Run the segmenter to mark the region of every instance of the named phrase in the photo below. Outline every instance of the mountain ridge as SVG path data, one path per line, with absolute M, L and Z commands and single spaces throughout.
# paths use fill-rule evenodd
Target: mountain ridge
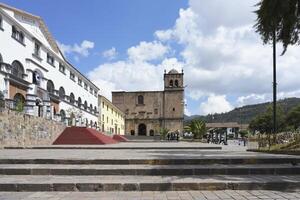
M 272 102 L 266 102 L 264 103 L 254 104 L 242 106 L 243 107 L 238 107 L 228 112 L 224 113 L 204 115 L 200 115 L 184 116 L 184 122 L 187 123 L 194 119 L 199 119 L 209 123 L 230 122 L 237 122 L 241 124 L 248 124 L 253 118 L 262 113 L 265 112 L 268 106 L 272 105 Z M 293 98 L 288 98 L 282 99 L 277 102 L 277 105 L 281 106 L 285 114 L 292 108 L 295 106 L 300 105 L 300 98 L 292 97 Z

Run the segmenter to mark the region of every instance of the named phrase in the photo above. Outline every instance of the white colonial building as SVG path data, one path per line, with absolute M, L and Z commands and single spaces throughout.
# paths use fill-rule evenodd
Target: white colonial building
M 20 109 L 28 114 L 56 120 L 61 120 L 72 125 L 98 127 L 98 96 L 99 88 L 96 86 L 65 59 L 56 42 L 48 30 L 45 24 L 41 18 L 1 3 L 0 4 L 0 91 L 11 108 Z

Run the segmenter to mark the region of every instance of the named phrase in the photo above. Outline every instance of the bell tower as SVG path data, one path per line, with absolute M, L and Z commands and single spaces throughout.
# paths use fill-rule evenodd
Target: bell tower
M 164 90 L 183 90 L 184 86 L 183 79 L 183 74 L 184 76 L 183 69 L 181 73 L 180 74 L 177 70 L 173 69 L 166 73 L 166 69 L 164 75 Z

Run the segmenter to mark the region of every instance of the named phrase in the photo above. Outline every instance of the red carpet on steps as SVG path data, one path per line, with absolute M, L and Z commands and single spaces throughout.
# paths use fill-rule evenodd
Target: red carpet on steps
M 127 138 L 121 135 L 113 135 L 113 139 L 120 142 L 126 142 L 129 140 Z
M 102 144 L 110 144 L 117 143 L 119 142 L 106 135 L 94 129 L 82 127 L 67 127 L 53 143 L 53 145 L 66 145 L 70 144 L 71 145 L 75 145 Z

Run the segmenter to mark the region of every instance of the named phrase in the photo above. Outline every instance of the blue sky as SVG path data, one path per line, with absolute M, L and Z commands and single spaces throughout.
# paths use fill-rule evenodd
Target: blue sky
M 91 52 L 91 56 L 83 58 L 81 58 L 79 62 L 74 60 L 72 56 L 68 56 L 68 59 L 78 67 L 82 72 L 87 73 L 94 67 L 106 61 L 103 57 L 99 56 L 103 51 L 114 46 L 119 51 L 119 59 L 125 56 L 128 47 L 135 45 L 144 40 L 149 41 L 153 40 L 153 33 L 159 29 L 165 29 L 171 27 L 178 16 L 179 9 L 188 6 L 188 2 L 184 0 L 148 0 L 144 1 L 138 0 L 91 0 L 87 1 L 81 0 L 28 0 L 24 1 L 14 0 L 2 0 L 2 2 L 15 7 L 29 12 L 42 17 L 46 23 L 50 31 L 58 42 L 65 44 L 69 44 L 80 43 L 84 40 L 94 41 L 95 45 Z
M 253 7 L 259 0 L 157 0 L 72 0 L 28 0 L 24 1 L 16 0 L 4 0 L 2 2 L 42 17 L 45 21 L 69 61 L 99 86 L 101 93 L 109 98 L 111 97 L 111 91 L 120 90 L 132 91 L 137 90 L 163 90 L 163 71 L 174 68 L 179 70 L 183 69 L 185 74 L 185 98 L 187 106 L 185 110 L 186 114 L 209 114 L 225 112 L 240 106 L 268 101 L 272 100 L 272 49 L 270 45 L 264 45 L 253 27 L 256 17 L 253 11 L 258 8 Z M 278 44 L 278 98 L 295 97 L 300 97 L 300 81 L 298 77 L 300 70 L 299 46 L 290 47 L 284 56 L 279 56 L 281 48 Z

